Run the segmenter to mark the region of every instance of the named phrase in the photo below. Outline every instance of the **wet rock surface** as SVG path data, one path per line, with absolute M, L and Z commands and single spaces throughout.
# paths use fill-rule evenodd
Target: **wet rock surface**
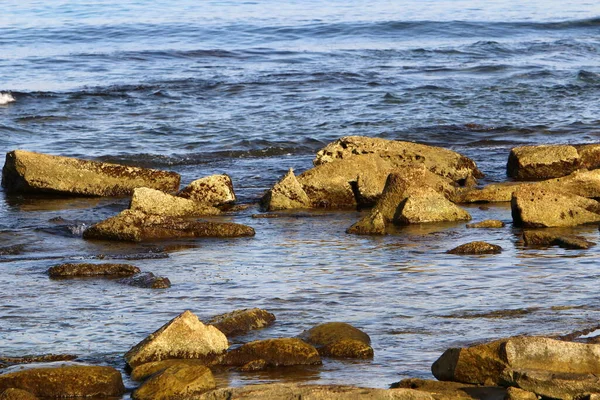
M 88 196 L 119 196 L 130 195 L 136 187 L 147 187 L 169 192 L 179 190 L 180 177 L 177 173 L 126 166 L 37 153 L 21 150 L 15 150 L 7 154 L 2 173 L 2 187 L 9 193 L 43 193 L 64 194 Z
M 391 385 L 392 388 L 397 388 L 412 389 L 429 393 L 436 399 L 453 400 L 465 399 L 498 400 L 504 400 L 507 393 L 507 389 L 499 386 L 481 386 L 455 382 L 439 381 L 414 378 L 408 378 Z
M 165 193 L 158 190 L 147 188 L 136 188 L 133 193 L 132 199 L 130 205 L 130 209 L 142 212 L 142 213 L 176 217 L 193 217 L 214 215 L 218 215 L 222 212 L 215 207 Z
M 116 277 L 129 276 L 140 273 L 140 269 L 138 267 L 128 264 L 103 264 L 81 263 L 74 264 L 72 263 L 67 263 L 54 266 L 48 269 L 48 273 L 51 278 L 67 278 L 78 277 L 101 276 Z
M 111 367 L 87 366 L 60 366 L 55 368 L 35 368 L 14 372 L 5 373 L 0 376 L 0 391 L 10 388 L 14 388 L 24 390 L 36 396 L 46 398 L 68 397 L 121 396 L 125 391 L 121 375 L 118 371 Z
M 242 366 L 250 362 L 257 360 L 264 360 L 269 367 L 277 367 L 297 365 L 321 365 L 321 359 L 318 352 L 314 347 L 299 339 L 295 338 L 280 338 L 276 339 L 269 339 L 250 342 L 230 351 L 221 359 L 220 364 L 230 366 Z
M 500 246 L 481 241 L 476 241 L 461 245 L 457 247 L 447 251 L 448 254 L 465 255 L 493 254 L 498 254 L 502 252 L 502 247 Z
M 165 360 L 157 361 L 145 363 L 138 366 L 134 368 L 131 372 L 131 379 L 135 381 L 142 381 L 151 376 L 172 366 L 178 365 L 197 366 L 205 366 L 206 364 L 205 360 L 197 359 L 167 359 Z
M 562 247 L 568 249 L 588 249 L 596 244 L 596 243 L 586 240 L 583 236 L 570 235 L 558 232 L 549 232 L 546 230 L 525 230 L 523 233 L 523 239 L 525 246 L 535 247 L 556 246 Z
M 483 228 L 502 228 L 505 226 L 504 222 L 497 220 L 485 220 L 476 223 L 466 224 L 466 228 L 474 229 Z
M 28 355 L 20 357 L 0 357 L 0 363 L 5 364 L 5 366 L 25 364 L 40 363 L 46 363 L 60 361 L 70 361 L 74 360 L 78 358 L 78 356 L 70 354 L 45 354 L 41 355 Z
M 225 174 L 220 175 L 213 175 L 195 180 L 179 192 L 177 196 L 190 200 L 194 202 L 215 207 L 231 204 L 236 201 L 236 197 L 231 178 Z
M 126 210 L 117 215 L 96 224 L 85 230 L 83 234 L 84 239 L 113 240 L 138 242 L 142 241 L 186 238 L 209 237 L 219 237 L 226 238 L 231 237 L 252 236 L 256 233 L 252 228 L 244 225 L 232 223 L 206 222 L 173 217 L 150 215 L 134 210 Z
M 127 278 L 120 279 L 119 283 L 135 287 L 153 289 L 165 289 L 171 287 L 171 282 L 167 277 L 163 277 L 157 276 L 150 272 L 144 273 L 139 273 Z
M 341 322 L 329 322 L 314 327 L 301 333 L 299 338 L 315 346 L 322 356 L 345 358 L 360 358 L 367 359 L 373 357 L 373 350 L 370 345 L 371 341 L 369 336 L 364 332 L 356 328 L 349 324 Z
M 212 373 L 210 369 L 204 366 L 184 364 L 180 364 L 171 366 L 160 372 L 152 376 L 137 389 L 133 392 L 132 399 L 137 400 L 165 400 L 193 398 L 195 396 L 215 388 L 216 384 Z
M 169 359 L 183 358 L 200 359 L 210 362 L 217 356 L 227 350 L 228 346 L 227 338 L 217 329 L 209 325 L 204 325 L 191 311 L 186 311 L 167 323 L 136 345 L 125 354 L 125 360 L 129 366 L 133 368 L 144 363 Z
M 207 324 L 214 326 L 222 332 L 225 336 L 229 338 L 245 334 L 252 330 L 261 329 L 274 323 L 276 319 L 275 315 L 265 310 L 257 308 L 251 309 L 236 310 L 232 312 L 219 315 L 210 319 Z

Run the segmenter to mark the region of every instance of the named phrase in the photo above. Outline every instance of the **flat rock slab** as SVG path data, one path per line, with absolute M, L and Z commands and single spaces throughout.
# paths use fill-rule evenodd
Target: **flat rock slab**
M 2 185 L 7 193 L 46 193 L 88 196 L 120 196 L 131 195 L 136 187 L 147 187 L 169 192 L 177 191 L 180 183 L 180 177 L 177 173 L 105 163 L 66 157 L 49 155 L 21 150 L 16 150 L 6 154 L 6 160 L 2 173 Z
M 133 392 L 132 399 L 137 400 L 168 400 L 192 398 L 195 396 L 215 388 L 216 384 L 211 370 L 205 366 L 195 365 L 178 364 L 169 367 L 151 377 Z
M 492 244 L 482 241 L 476 241 L 461 245 L 446 252 L 449 254 L 466 255 L 493 254 L 498 254 L 502 252 L 502 247 L 497 245 Z
M 20 371 L 7 373 L 0 375 L 0 391 L 10 388 L 15 388 L 27 391 L 38 397 L 96 397 L 121 396 L 125 391 L 121 375 L 117 370 L 111 367 L 89 366 L 65 366 L 54 368 L 33 368 Z
M 221 365 L 236 366 L 242 366 L 248 363 L 258 360 L 264 360 L 268 366 L 273 367 L 299 365 L 319 365 L 322 363 L 318 351 L 312 346 L 297 338 L 281 338 L 277 339 L 269 339 L 250 342 L 230 351 L 224 356 L 220 362 Z
M 436 174 L 450 178 L 454 181 L 463 183 L 471 179 L 483 177 L 473 160 L 447 149 L 410 142 L 383 139 L 358 136 L 348 136 L 339 139 L 329 144 L 318 152 L 313 162 L 315 166 L 363 154 L 375 154 L 391 163 L 395 167 L 404 167 L 410 164 L 422 164 L 428 169 Z
M 209 237 L 219 237 L 223 238 L 247 236 L 254 236 L 255 232 L 253 228 L 240 224 L 197 221 L 181 218 L 146 214 L 142 212 L 133 210 L 125 210 L 116 216 L 96 224 L 85 230 L 83 234 L 84 239 L 113 240 L 138 242 L 145 241 L 184 238 Z
M 233 400 L 237 399 L 252 400 L 266 399 L 273 400 L 296 400 L 300 399 L 313 400 L 345 400 L 349 399 L 372 400 L 432 400 L 435 398 L 428 393 L 420 391 L 408 389 L 377 389 L 335 385 L 303 385 L 292 383 L 277 383 L 271 384 L 248 385 L 244 387 L 234 388 L 226 388 L 209 391 L 194 398 L 198 400 Z
M 413 378 L 409 378 L 391 385 L 392 388 L 414 389 L 432 394 L 435 398 L 447 400 L 465 400 L 469 399 L 494 400 L 506 400 L 507 389 L 499 386 L 487 386 L 473 385 L 455 382 L 448 382 Z
M 51 278 L 61 278 L 82 277 L 99 276 L 118 277 L 129 276 L 140 273 L 140 269 L 138 267 L 128 264 L 103 264 L 81 263 L 74 264 L 72 263 L 65 263 L 49 268 L 48 273 Z
M 466 223 L 466 228 L 474 229 L 483 228 L 502 228 L 505 226 L 504 222 L 503 222 L 499 220 L 486 220 L 475 223 L 467 224 Z
M 251 309 L 236 310 L 232 312 L 219 315 L 212 318 L 208 323 L 218 329 L 229 338 L 245 334 L 252 330 L 261 329 L 274 323 L 276 319 L 275 315 L 265 310 L 257 308 Z
M 180 217 L 190 217 L 216 215 L 222 214 L 220 210 L 212 206 L 168 194 L 158 190 L 149 188 L 136 188 L 133 193 L 132 199 L 130 205 L 130 209 L 140 211 L 147 214 L 153 214 L 165 216 Z
M 514 225 L 527 228 L 560 227 L 574 226 L 583 224 L 600 222 L 600 203 L 594 200 L 574 195 L 556 192 L 548 190 L 536 188 L 526 188 L 524 187 L 514 192 L 511 201 L 511 211 Z
M 204 325 L 191 311 L 185 311 L 164 325 L 128 351 L 125 355 L 125 360 L 129 366 L 133 368 L 142 364 L 155 361 L 180 358 L 191 359 L 203 359 L 208 363 L 220 354 L 226 351 L 228 347 L 228 341 L 224 334 L 214 327 L 209 325 Z
M 11 365 L 15 365 L 37 363 L 46 363 L 60 361 L 71 361 L 79 358 L 75 355 L 69 354 L 44 354 L 42 355 L 28 355 L 21 357 L 0 357 L 0 363 Z
M 167 277 L 163 277 L 157 276 L 150 272 L 141 273 L 119 280 L 119 284 L 120 283 L 131 286 L 143 288 L 156 289 L 163 289 L 171 287 L 171 282 Z

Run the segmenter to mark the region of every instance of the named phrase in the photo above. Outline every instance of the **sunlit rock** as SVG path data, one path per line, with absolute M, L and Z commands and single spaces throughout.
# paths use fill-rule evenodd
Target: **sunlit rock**
M 370 345 L 371 339 L 366 333 L 355 327 L 349 324 L 341 322 L 331 322 L 318 325 L 301 333 L 299 337 L 303 340 L 315 346 L 322 356 L 346 358 L 373 358 L 373 350 Z
M 110 277 L 129 276 L 140 273 L 140 269 L 138 267 L 128 264 L 119 264 L 105 263 L 101 264 L 83 263 L 65 263 L 48 268 L 48 273 L 51 278 L 85 277 L 94 276 L 106 276 Z
M 218 209 L 208 205 L 168 194 L 158 190 L 147 188 L 136 188 L 133 193 L 132 199 L 130 205 L 130 209 L 142 212 L 148 214 L 177 217 L 191 217 L 200 216 L 217 215 L 222 212 Z
M 236 197 L 231 179 L 228 175 L 223 174 L 221 175 L 213 175 L 195 180 L 179 192 L 177 195 L 181 197 L 198 203 L 216 207 L 234 203 L 236 201 Z
M 291 168 L 286 175 L 269 190 L 266 193 L 261 200 L 261 207 L 267 211 L 274 211 L 288 209 L 292 209 L 311 208 L 311 201 L 298 181 Z
M 502 252 L 502 247 L 497 245 L 492 244 L 482 241 L 475 241 L 458 246 L 446 252 L 449 254 L 466 255 L 491 254 L 498 254 Z
M 264 360 L 269 367 L 273 367 L 297 365 L 321 365 L 321 360 L 318 352 L 314 347 L 299 339 L 295 338 L 280 338 L 278 339 L 269 339 L 250 342 L 228 352 L 221 360 L 219 364 L 234 366 L 242 366 L 254 360 Z
M 133 392 L 132 399 L 137 400 L 165 400 L 188 399 L 215 388 L 216 384 L 211 370 L 205 366 L 184 364 L 179 364 L 171 366 L 160 372 L 152 376 Z

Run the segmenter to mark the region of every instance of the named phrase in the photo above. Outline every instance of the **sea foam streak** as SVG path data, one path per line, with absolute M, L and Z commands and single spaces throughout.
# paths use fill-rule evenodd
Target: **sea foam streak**
M 0 105 L 5 105 L 9 103 L 14 102 L 16 101 L 14 97 L 9 93 L 4 93 L 0 92 Z

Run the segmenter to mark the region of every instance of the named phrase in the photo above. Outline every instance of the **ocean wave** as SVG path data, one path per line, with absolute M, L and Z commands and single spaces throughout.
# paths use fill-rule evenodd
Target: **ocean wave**
M 10 103 L 14 102 L 17 100 L 11 95 L 13 94 L 9 93 L 0 92 L 0 105 L 6 105 Z

